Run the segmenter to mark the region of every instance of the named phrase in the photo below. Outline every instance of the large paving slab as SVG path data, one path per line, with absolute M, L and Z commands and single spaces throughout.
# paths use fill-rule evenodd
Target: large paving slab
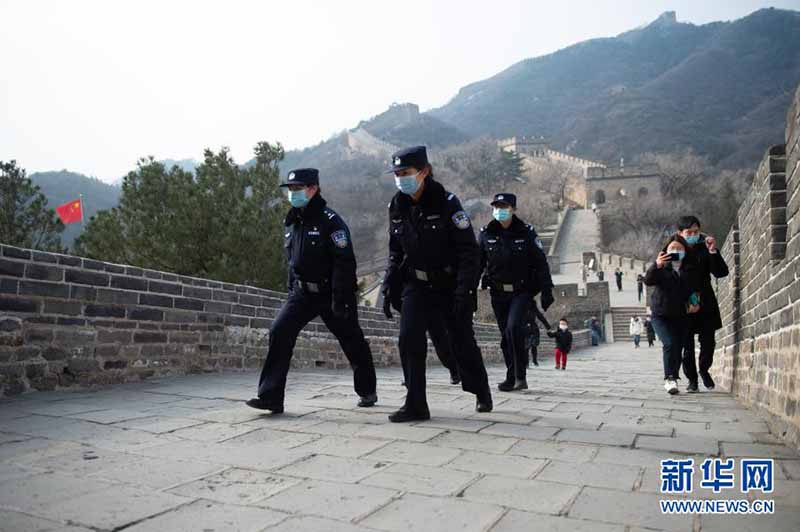
M 291 371 L 284 416 L 273 416 L 246 408 L 241 401 L 254 393 L 258 372 L 176 377 L 89 391 L 38 393 L 0 402 L 0 531 L 153 531 L 214 530 L 367 532 L 372 531 L 453 531 L 500 532 L 535 530 L 571 531 L 716 530 L 800 530 L 800 454 L 785 446 L 760 417 L 721 391 L 669 397 L 662 388 L 658 350 L 634 352 L 628 344 L 616 344 L 572 353 L 568 372 L 555 372 L 548 353 L 542 353 L 542 366 L 530 369 L 527 393 L 494 392 L 495 412 L 474 413 L 474 398 L 449 383 L 449 374 L 439 367 L 429 369 L 431 421 L 407 425 L 389 424 L 386 415 L 402 403 L 404 393 L 397 368 L 378 370 L 379 406 L 371 409 L 356 409 L 350 370 Z M 660 513 L 660 460 L 694 458 L 696 476 L 703 458 L 717 456 L 736 458 L 776 458 L 775 493 L 734 497 L 773 499 L 777 509 L 773 516 L 665 516 Z M 504 377 L 504 367 L 488 367 L 493 388 Z M 709 492 L 701 498 L 726 498 Z

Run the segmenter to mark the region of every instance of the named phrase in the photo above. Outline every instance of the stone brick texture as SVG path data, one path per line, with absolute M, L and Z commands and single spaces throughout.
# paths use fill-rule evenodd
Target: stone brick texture
M 717 282 L 717 291 L 723 319 L 723 328 L 718 333 L 713 375 L 722 386 L 766 415 L 775 433 L 780 434 L 793 446 L 800 447 L 800 337 L 800 143 L 800 86 L 787 115 L 785 145 L 772 146 L 766 153 L 756 172 L 752 187 L 740 208 L 736 225 L 732 228 L 721 251 L 732 271 L 728 277 Z
M 254 369 L 261 366 L 266 356 L 270 327 L 287 295 L 273 291 L 80 258 L 0 245 L 0 395 L 14 395 L 28 391 L 129 382 L 155 376 Z M 293 367 L 348 368 L 348 362 L 339 345 L 320 320 L 313 321 L 303 330 L 295 347 Z M 397 321 L 387 321 L 380 310 L 360 306 L 359 317 L 377 366 L 399 366 Z M 500 336 L 495 323 L 477 323 L 474 330 L 487 363 L 498 363 L 503 359 L 499 347 Z M 576 334 L 576 346 L 589 345 L 587 334 Z M 439 364 L 435 356 L 430 357 L 431 364 Z

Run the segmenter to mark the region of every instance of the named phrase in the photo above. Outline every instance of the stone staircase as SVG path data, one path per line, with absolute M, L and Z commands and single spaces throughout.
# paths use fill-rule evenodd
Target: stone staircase
M 629 328 L 631 317 L 639 316 L 643 318 L 646 314 L 646 307 L 612 307 L 611 309 L 613 328 L 613 336 L 615 342 L 622 342 L 631 341 L 631 337 L 629 333 Z

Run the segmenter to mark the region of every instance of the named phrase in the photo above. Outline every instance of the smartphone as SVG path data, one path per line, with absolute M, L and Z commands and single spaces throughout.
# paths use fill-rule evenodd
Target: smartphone
M 669 261 L 676 261 L 680 260 L 679 254 L 676 252 L 672 252 L 674 253 L 668 253 L 666 254 Z

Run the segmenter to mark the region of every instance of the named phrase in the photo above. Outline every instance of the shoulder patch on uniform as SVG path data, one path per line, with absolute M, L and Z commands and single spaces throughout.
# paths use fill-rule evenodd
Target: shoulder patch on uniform
M 337 247 L 342 249 L 347 247 L 348 243 L 348 238 L 346 230 L 338 230 L 331 233 L 331 238 L 336 246 Z
M 454 199 L 455 198 L 455 194 L 451 193 L 450 193 L 447 198 L 448 200 L 449 201 Z
M 465 211 L 461 210 L 452 215 L 452 220 L 455 226 L 460 229 L 466 229 L 470 227 L 470 220 L 468 215 Z

